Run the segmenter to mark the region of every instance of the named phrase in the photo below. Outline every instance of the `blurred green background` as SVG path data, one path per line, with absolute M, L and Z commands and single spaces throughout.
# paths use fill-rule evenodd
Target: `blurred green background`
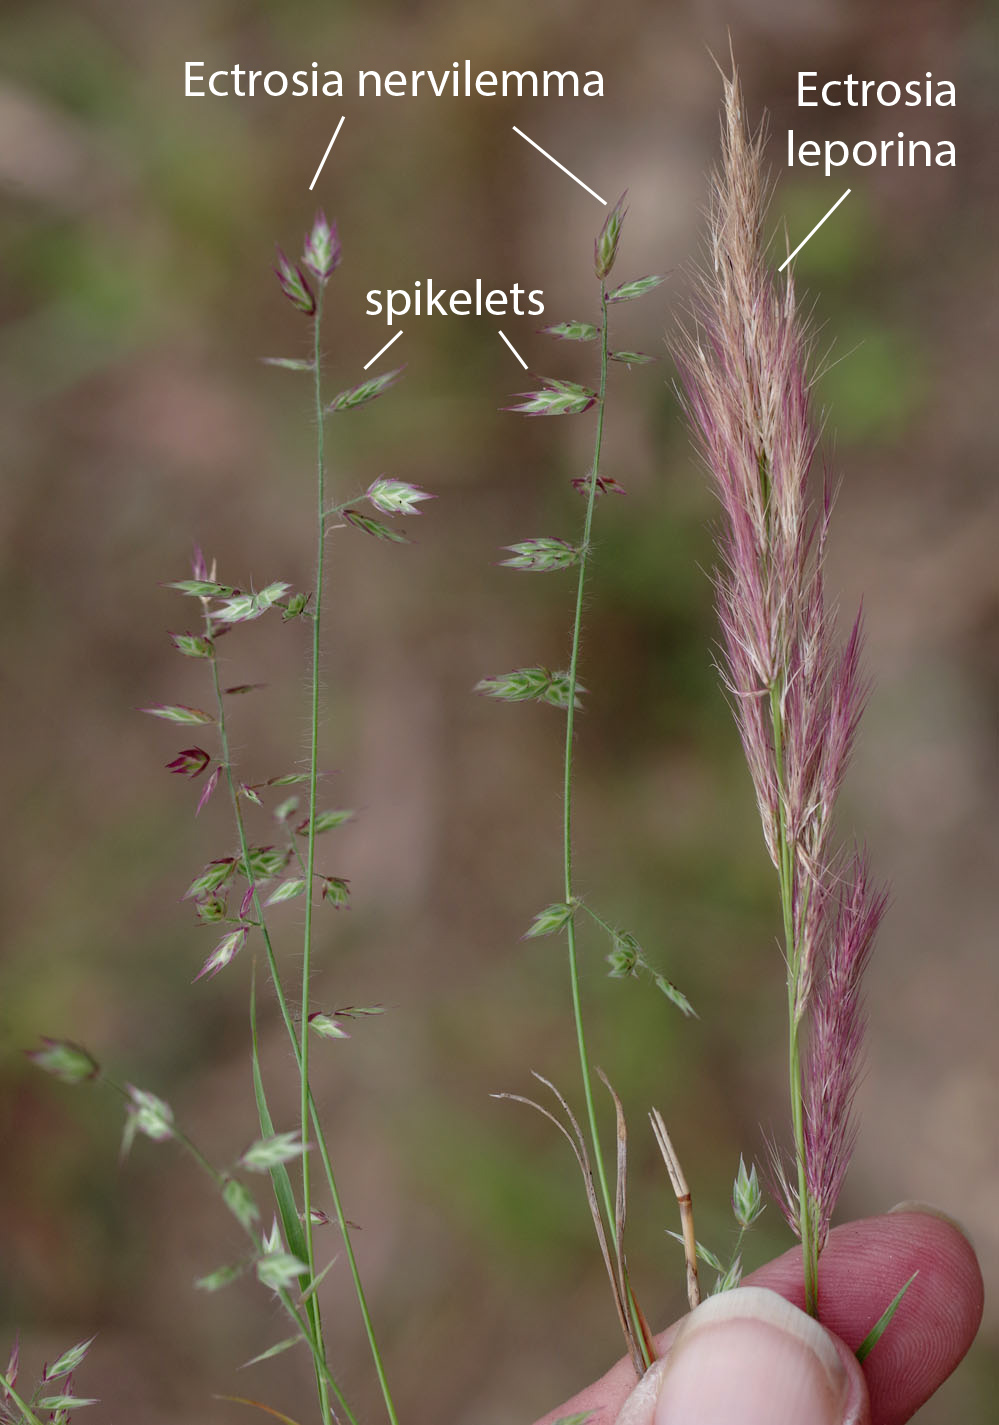
M 657 353 L 660 366 L 612 371 L 605 467 L 629 492 L 599 507 L 597 565 L 587 612 L 578 796 L 579 887 L 690 995 L 702 1018 L 686 1023 L 647 984 L 607 980 L 600 938 L 586 937 L 584 967 L 592 1053 L 624 1096 L 633 1128 L 630 1263 L 647 1312 L 661 1324 L 684 1308 L 674 1206 L 644 1118 L 652 1103 L 663 1109 L 694 1190 L 699 1236 L 725 1251 L 731 1175 L 784 1122 L 783 1007 L 774 895 L 747 776 L 712 667 L 711 498 L 679 419 L 664 338 L 681 318 L 717 144 L 718 56 L 732 39 L 752 114 L 772 116 L 776 225 L 800 239 L 849 183 L 855 191 L 796 263 L 834 362 L 822 381 L 832 467 L 843 476 L 828 581 L 848 615 L 863 594 L 877 688 L 844 802 L 844 832 L 866 838 L 895 898 L 871 975 L 869 1067 L 859 1095 L 863 1126 L 840 1212 L 860 1216 L 909 1197 L 940 1203 L 967 1224 L 992 1280 L 999 1260 L 995 923 L 997 694 L 996 107 L 999 25 L 993 3 L 681 3 L 447 5 L 10 0 L 0 17 L 0 403 L 5 852 L 0 1018 L 0 1355 L 19 1326 L 25 1370 L 98 1329 L 80 1385 L 104 1401 L 92 1414 L 142 1425 L 239 1419 L 213 1392 L 251 1395 L 313 1419 L 304 1357 L 235 1369 L 286 1331 L 261 1290 L 195 1296 L 190 1282 L 240 1251 L 236 1229 L 178 1153 L 143 1140 L 119 1170 L 117 1104 L 43 1079 L 19 1055 L 41 1032 L 81 1039 L 120 1076 L 167 1097 L 195 1138 L 224 1163 L 256 1136 L 247 1047 L 248 954 L 213 982 L 190 985 L 210 945 L 178 898 L 197 868 L 231 843 L 222 799 L 193 823 L 190 787 L 161 770 L 185 740 L 134 711 L 151 700 L 199 702 L 201 668 L 176 657 L 165 634 L 188 614 L 161 582 L 183 576 L 196 541 L 232 583 L 310 582 L 313 426 L 302 378 L 258 365 L 258 355 L 299 355 L 308 335 L 268 272 L 273 240 L 295 252 L 317 200 L 340 222 L 345 260 L 330 292 L 330 389 L 352 384 L 388 333 L 365 314 L 364 292 L 432 277 L 436 284 L 542 287 L 548 321 L 593 316 L 591 244 L 604 210 L 510 132 L 516 123 L 604 195 L 631 194 L 618 273 L 671 272 L 654 296 L 615 312 L 615 343 Z M 400 1406 L 408 1424 L 497 1425 L 534 1418 L 610 1363 L 620 1346 L 580 1187 L 562 1139 L 493 1090 L 529 1091 L 534 1068 L 577 1095 L 564 966 L 556 943 L 519 941 L 535 910 L 559 895 L 560 716 L 548 707 L 495 705 L 471 696 L 477 678 L 523 664 L 564 665 L 571 585 L 496 569 L 499 547 L 536 534 L 574 535 L 582 508 L 568 481 L 586 470 L 590 420 L 525 422 L 497 410 L 526 381 L 488 319 L 405 320 L 406 382 L 389 398 L 331 426 L 333 477 L 347 493 L 385 471 L 438 493 L 405 549 L 339 533 L 332 544 L 324 760 L 338 771 L 333 800 L 363 814 L 326 844 L 329 871 L 352 878 L 353 910 L 320 920 L 319 1003 L 385 1003 L 392 1012 L 315 1051 L 316 1080 Z M 260 622 L 229 640 L 232 680 L 269 684 L 235 706 L 237 750 L 250 781 L 289 769 L 305 751 L 304 630 Z M 443 68 L 468 56 L 474 69 L 601 69 L 604 99 L 353 98 L 358 68 Z M 801 138 L 950 137 L 958 167 L 784 177 L 787 126 Z M 796 110 L 797 70 L 903 80 L 931 71 L 958 84 L 957 110 Z M 210 67 L 337 68 L 349 79 L 344 99 L 184 99 L 183 61 L 204 58 Z M 970 1359 L 918 1421 L 991 1421 L 999 1382 L 999 1321 L 993 1305 Z M 339 1267 L 324 1282 L 333 1359 L 365 1419 L 380 1418 L 369 1368 Z M 527 317 L 501 323 L 534 371 L 588 380 L 591 350 L 550 343 Z M 279 1127 L 293 1123 L 297 1090 L 277 1013 L 265 995 L 262 1043 Z M 749 1245 L 748 1267 L 790 1243 L 772 1207 Z M 299 906 L 277 917 L 290 974 L 297 967 Z M 313 196 L 307 186 L 341 113 L 347 119 Z

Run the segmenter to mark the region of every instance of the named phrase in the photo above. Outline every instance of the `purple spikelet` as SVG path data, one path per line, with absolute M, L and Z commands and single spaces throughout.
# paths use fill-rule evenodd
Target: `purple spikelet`
M 308 315 L 313 315 L 316 310 L 316 299 L 303 272 L 299 266 L 289 261 L 279 245 L 276 249 L 276 264 L 273 269 L 283 292 L 294 307 Z
M 838 648 L 825 599 L 823 569 L 832 505 L 829 479 L 824 477 L 818 511 L 808 496 L 818 458 L 819 426 L 810 409 L 813 335 L 797 305 L 792 275 L 776 278 L 767 264 L 763 234 L 767 195 L 762 163 L 763 133 L 748 134 L 737 74 L 725 83 L 721 165 L 714 181 L 707 259 L 697 281 L 693 324 L 676 353 L 687 412 L 721 507 L 715 584 L 722 639 L 720 671 L 737 723 L 758 802 L 766 846 L 779 876 L 786 942 L 796 1133 L 794 1170 L 774 1173 L 784 1212 L 802 1236 L 813 1269 L 809 1304 L 815 1306 L 815 1266 L 853 1143 L 850 1115 L 863 1034 L 859 983 L 885 902 L 870 886 L 865 860 L 858 856 L 840 876 L 841 857 L 831 843 L 834 809 L 869 688 L 861 668 L 862 629 L 859 613 L 843 646 Z M 810 1023 L 807 1052 L 797 1038 Z

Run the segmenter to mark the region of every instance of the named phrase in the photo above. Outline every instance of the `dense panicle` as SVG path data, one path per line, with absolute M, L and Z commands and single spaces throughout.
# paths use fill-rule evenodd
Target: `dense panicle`
M 872 885 L 866 855 L 856 854 L 833 900 L 834 912 L 828 919 L 829 942 L 823 947 L 823 962 L 812 1005 L 805 1097 L 805 1131 L 808 1197 L 814 1209 L 821 1249 L 850 1158 L 855 1136 L 852 1108 L 862 1052 L 865 1021 L 861 996 L 861 981 L 886 904 L 886 892 Z
M 398 1421 L 374 1328 L 310 1075 L 310 1039 L 349 1038 L 341 1021 L 381 1013 L 381 1007 L 347 1006 L 326 1013 L 311 1007 L 313 962 L 319 936 L 312 913 L 319 903 L 338 910 L 350 904 L 349 882 L 320 870 L 317 838 L 349 822 L 355 813 L 317 804 L 325 774 L 319 767 L 322 710 L 321 662 L 325 551 L 332 532 L 354 526 L 385 540 L 402 541 L 405 537 L 351 507 L 363 501 L 390 518 L 415 515 L 432 495 L 411 483 L 383 474 L 346 502 L 326 505 L 325 416 L 365 404 L 387 392 L 401 372 L 383 372 L 325 402 L 322 335 L 325 290 L 342 256 L 337 228 L 320 209 L 308 234 L 300 266 L 278 249 L 275 272 L 284 296 L 312 322 L 311 358 L 270 358 L 269 365 L 311 375 L 316 464 L 314 537 L 317 556 L 312 592 L 295 591 L 284 581 L 246 590 L 217 581 L 216 567 L 196 548 L 189 577 L 167 585 L 201 608 L 202 630 L 170 633 L 173 648 L 184 658 L 200 660 L 208 684 L 210 712 L 185 704 L 156 702 L 140 711 L 215 739 L 215 753 L 200 746 L 183 747 L 166 765 L 168 771 L 198 784 L 197 816 L 218 788 L 229 796 L 234 836 L 230 854 L 210 860 L 189 884 L 182 900 L 192 903 L 198 922 L 219 937 L 194 979 L 207 983 L 230 965 L 252 940 L 267 968 L 274 1000 L 291 1045 L 299 1082 L 299 1124 L 290 1130 L 274 1131 L 258 1049 L 255 966 L 250 989 L 251 1069 L 261 1137 L 228 1167 L 217 1167 L 183 1130 L 169 1105 L 152 1093 L 109 1077 L 87 1050 L 68 1040 L 46 1039 L 28 1055 L 37 1067 L 69 1085 L 99 1080 L 126 1102 L 123 1158 L 139 1135 L 161 1142 L 171 1140 L 198 1164 L 250 1241 L 242 1259 L 197 1279 L 196 1288 L 213 1293 L 251 1270 L 277 1297 L 296 1333 L 253 1359 L 261 1362 L 298 1343 L 308 1346 L 322 1422 L 356 1422 L 329 1364 L 317 1287 L 334 1262 L 319 1270 L 313 1228 L 334 1221 L 338 1229 L 338 1256 L 345 1260 L 390 1425 Z M 266 685 L 227 681 L 224 637 L 280 609 L 282 623 L 302 618 L 311 624 L 310 728 L 306 769 L 248 781 L 232 755 L 230 699 Z M 288 988 L 287 954 L 280 955 L 273 917 L 291 900 L 301 901 L 300 1013 L 294 1014 Z M 68 1411 L 96 1402 L 73 1397 L 71 1372 L 81 1363 L 91 1342 L 80 1342 L 44 1373 L 43 1382 L 67 1376 L 65 1393 L 39 1399 L 54 1425 L 68 1419 Z M 277 1212 L 270 1232 L 260 1232 L 260 1207 L 236 1170 L 268 1175 Z M 14 1422 L 2 1399 L 16 1402 L 19 1422 L 41 1423 L 10 1389 L 18 1368 L 15 1349 L 6 1378 L 0 1372 L 0 1425 Z M 331 1214 L 316 1206 L 311 1165 L 314 1147 L 330 1204 Z M 270 815 L 280 844 L 257 844 L 250 820 Z M 283 796 L 290 786 L 301 786 L 303 795 Z
M 850 1110 L 862 1039 L 858 984 L 885 901 L 872 891 L 862 857 L 841 877 L 831 835 L 833 811 L 868 690 L 860 665 L 862 637 L 859 614 L 842 649 L 837 648 L 822 582 L 832 500 L 828 477 L 821 471 L 821 504 L 814 510 L 808 492 L 818 462 L 819 424 L 811 413 L 812 337 L 809 323 L 798 307 L 792 274 L 776 278 L 767 264 L 764 226 L 768 197 L 762 162 L 764 132 L 747 130 L 737 74 L 725 86 L 721 164 L 713 185 L 707 259 L 697 278 L 693 327 L 681 340 L 677 356 L 687 410 L 721 506 L 716 594 L 722 635 L 721 674 L 733 708 L 757 797 L 766 844 L 780 883 L 788 973 L 792 1114 L 795 1132 L 797 1189 L 782 1175 L 785 1210 L 817 1257 L 852 1146 Z M 812 1023 L 805 1064 L 797 1034 L 807 1015 Z
M 817 525 L 807 514 L 807 484 L 818 441 L 808 402 L 810 336 L 797 310 L 792 282 L 779 291 L 764 261 L 763 226 L 766 194 L 761 174 L 761 136 L 747 137 L 737 81 L 728 83 L 722 166 L 715 181 L 708 265 L 700 276 L 695 329 L 680 348 L 679 363 L 687 404 L 724 513 L 719 539 L 722 562 L 716 576 L 725 657 L 723 672 L 735 709 L 757 795 L 768 846 L 776 865 L 780 791 L 768 700 L 771 689 L 780 689 L 799 733 L 794 751 L 803 751 L 806 734 L 801 718 L 815 715 L 814 690 L 828 677 L 827 633 L 821 586 L 821 563 L 828 510 Z M 802 818 L 809 803 L 805 761 L 789 771 L 783 795 L 793 822 Z

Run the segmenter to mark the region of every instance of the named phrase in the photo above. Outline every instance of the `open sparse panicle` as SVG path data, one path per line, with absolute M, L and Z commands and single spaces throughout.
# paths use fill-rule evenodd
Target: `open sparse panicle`
M 862 856 L 844 870 L 832 841 L 832 814 L 869 688 L 862 671 L 860 614 L 842 648 L 837 647 L 822 582 L 832 500 L 828 476 L 821 471 L 822 500 L 815 512 L 808 493 L 818 459 L 820 425 L 812 411 L 813 345 L 810 323 L 798 307 L 792 275 L 775 276 L 768 265 L 764 229 L 769 192 L 763 166 L 764 131 L 748 129 L 737 72 L 724 84 L 721 163 L 713 183 L 707 261 L 698 275 L 693 328 L 679 342 L 677 357 L 686 406 L 721 506 L 716 587 L 722 642 L 721 674 L 732 704 L 758 801 L 766 845 L 779 877 L 788 978 L 790 1087 L 795 1150 L 794 1184 L 781 1175 L 783 1210 L 804 1241 L 808 1306 L 817 1309 L 817 1261 L 853 1143 L 850 1112 L 862 1041 L 860 979 L 884 905 L 884 896 L 873 890 Z M 798 1035 L 806 1017 L 809 1025 L 806 1061 Z
M 309 231 L 300 263 L 291 263 L 279 247 L 275 272 L 285 297 L 312 322 L 312 357 L 265 358 L 267 364 L 311 377 L 316 444 L 315 583 L 312 592 L 296 591 L 281 580 L 250 591 L 221 583 L 197 547 L 190 576 L 167 585 L 200 608 L 202 630 L 170 633 L 174 650 L 185 658 L 202 660 L 209 679 L 208 710 L 175 703 L 155 703 L 139 710 L 159 720 L 214 736 L 215 752 L 200 746 L 184 747 L 165 764 L 169 772 L 198 783 L 197 815 L 220 786 L 228 793 L 233 824 L 228 853 L 210 860 L 189 884 L 182 900 L 191 903 L 201 926 L 216 926 L 220 938 L 194 978 L 205 983 L 229 967 L 249 942 L 262 950 L 278 1011 L 289 1039 L 300 1082 L 300 1119 L 297 1128 L 275 1133 L 258 1053 L 255 977 L 250 974 L 251 1075 L 262 1136 L 234 1162 L 221 1169 L 185 1134 L 164 1099 L 108 1076 L 86 1050 L 69 1040 L 45 1039 L 29 1056 L 37 1067 L 68 1084 L 100 1081 L 125 1103 L 124 1157 L 137 1136 L 176 1143 L 204 1171 L 250 1241 L 243 1259 L 197 1279 L 197 1289 L 214 1293 L 253 1268 L 258 1281 L 275 1293 L 296 1333 L 247 1364 L 263 1360 L 303 1341 L 312 1356 L 321 1421 L 357 1425 L 328 1361 L 317 1286 L 333 1262 L 320 1270 L 312 1228 L 335 1222 L 390 1425 L 398 1423 L 327 1143 L 310 1082 L 310 1040 L 349 1039 L 343 1021 L 381 1013 L 381 1007 L 347 1006 L 328 1012 L 312 1005 L 313 907 L 343 908 L 350 902 L 349 881 L 320 871 L 316 839 L 353 819 L 351 810 L 319 807 L 321 695 L 320 668 L 325 546 L 334 531 L 353 528 L 385 541 L 408 543 L 398 529 L 357 509 L 363 503 L 390 519 L 419 515 L 422 502 L 435 498 L 421 487 L 384 474 L 340 504 L 326 505 L 325 419 L 366 405 L 392 388 L 401 371 L 374 375 L 326 400 L 323 387 L 322 331 L 325 290 L 342 257 L 337 228 L 320 209 Z M 232 698 L 251 693 L 264 684 L 227 684 L 219 642 L 241 625 L 268 616 L 272 623 L 278 610 L 283 624 L 301 619 L 311 629 L 310 732 L 307 768 L 250 782 L 240 777 L 230 735 Z M 274 920 L 285 902 L 303 900 L 300 1015 L 293 1015 L 286 956 L 279 956 Z M 263 1236 L 256 1197 L 237 1175 L 245 1171 L 269 1176 L 277 1210 L 273 1229 Z M 334 1212 L 330 1215 L 314 1202 L 320 1171 Z M 16 1401 L 10 1377 L 16 1374 L 16 1352 L 7 1379 L 0 1373 L 0 1390 Z M 269 818 L 265 845 L 250 839 L 263 818 Z M 309 1163 L 314 1147 L 319 1160 L 314 1184 Z M 284 796 L 289 787 L 302 787 L 302 795 Z M 298 1192 L 289 1174 L 289 1166 L 299 1174 Z M 9 1417 L 0 1399 L 0 1425 Z M 36 1421 L 22 1412 L 17 1421 Z
M 611 208 L 594 242 L 593 259 L 599 290 L 597 321 L 571 320 L 548 324 L 541 332 L 559 342 L 593 343 L 599 372 L 592 388 L 564 378 L 538 377 L 540 388 L 520 393 L 520 401 L 503 409 L 526 416 L 594 416 L 593 452 L 588 471 L 570 482 L 586 502 L 580 530 L 571 541 L 559 536 L 538 536 L 507 545 L 501 566 L 522 572 L 558 573 L 572 569 L 575 579 L 574 611 L 567 668 L 556 671 L 535 665 L 479 680 L 475 690 L 486 697 L 507 702 L 543 702 L 565 713 L 562 770 L 562 898 L 537 913 L 524 939 L 564 935 L 585 1112 L 585 1132 L 581 1130 L 565 1100 L 554 1090 L 570 1129 L 556 1119 L 576 1152 L 623 1332 L 638 1375 L 655 1359 L 651 1337 L 629 1282 L 623 1247 L 626 1162 L 626 1136 L 622 1105 L 600 1069 L 596 1070 L 614 1100 L 617 1123 L 617 1183 L 612 1185 L 603 1154 L 583 1019 L 577 929 L 585 914 L 610 939 L 609 974 L 617 980 L 646 975 L 663 996 L 686 1017 L 695 1014 L 690 1002 L 671 980 L 654 968 L 636 937 L 612 924 L 575 892 L 573 857 L 573 805 L 576 714 L 582 711 L 582 632 L 596 504 L 601 494 L 623 491 L 617 481 L 601 472 L 610 362 L 641 366 L 653 359 L 638 352 L 612 350 L 609 339 L 610 306 L 637 299 L 655 290 L 666 279 L 655 273 L 607 289 L 617 258 L 626 211 L 624 194 Z

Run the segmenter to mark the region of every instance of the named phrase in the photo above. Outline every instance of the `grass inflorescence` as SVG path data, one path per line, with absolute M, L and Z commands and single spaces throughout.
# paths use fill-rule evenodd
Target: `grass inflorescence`
M 560 378 L 541 378 L 539 388 L 525 393 L 508 410 L 531 417 L 594 414 L 592 457 L 587 474 L 571 481 L 586 503 L 577 537 L 538 536 L 506 547 L 513 557 L 502 562 L 510 569 L 535 572 L 574 572 L 567 668 L 556 673 L 544 668 L 525 668 L 479 681 L 478 692 L 506 701 L 542 700 L 565 712 L 562 766 L 562 896 L 534 916 L 525 938 L 563 934 L 586 1129 L 584 1134 L 565 1098 L 544 1079 L 540 1080 L 555 1094 L 565 1120 L 559 1123 L 576 1153 L 622 1329 L 637 1372 L 642 1372 L 655 1357 L 651 1334 L 632 1290 L 623 1245 L 626 1205 L 627 1135 L 623 1108 L 609 1081 L 591 1064 L 587 1046 L 580 972 L 580 925 L 586 917 L 607 937 L 609 974 L 617 979 L 642 973 L 686 1016 L 694 1012 L 685 995 L 651 963 L 636 936 L 611 924 L 579 893 L 574 856 L 574 807 L 576 723 L 587 690 L 580 681 L 583 653 L 583 616 L 593 558 L 593 533 L 598 500 L 607 493 L 622 491 L 617 481 L 602 472 L 610 362 L 642 366 L 653 359 L 641 353 L 614 350 L 610 338 L 611 310 L 619 303 L 638 299 L 655 290 L 665 279 L 658 273 L 612 285 L 609 280 L 616 263 L 627 210 L 624 194 L 610 211 L 594 242 L 593 267 L 598 284 L 598 308 L 594 321 L 573 320 L 550 324 L 542 331 L 557 340 L 595 345 L 599 360 L 593 387 Z M 598 1074 L 612 1098 L 616 1125 L 616 1181 L 612 1184 L 600 1128 L 594 1081 Z
M 320 868 L 320 839 L 354 818 L 351 809 L 321 806 L 322 653 L 327 543 L 334 531 L 352 529 L 378 539 L 407 542 L 395 519 L 419 514 L 426 490 L 384 474 L 352 498 L 328 503 L 325 423 L 383 397 L 399 379 L 399 370 L 376 375 L 329 398 L 324 392 L 323 341 L 326 289 L 342 258 L 337 228 L 318 212 L 298 263 L 291 262 L 279 248 L 274 270 L 285 297 L 311 324 L 310 358 L 265 358 L 268 364 L 310 377 L 316 442 L 314 588 L 298 591 L 282 580 L 249 591 L 224 582 L 197 549 L 189 576 L 169 585 L 198 609 L 201 629 L 170 634 L 176 653 L 207 665 L 206 708 L 177 703 L 153 703 L 141 711 L 215 744 L 183 747 L 166 767 L 197 787 L 196 816 L 220 788 L 228 795 L 235 843 L 205 863 L 184 892 L 202 926 L 214 927 L 219 938 L 193 977 L 196 982 L 214 979 L 253 945 L 259 946 L 294 1058 L 300 1085 L 299 1123 L 279 1132 L 271 1115 L 258 1052 L 255 976 L 251 976 L 250 1033 L 252 1084 L 261 1135 L 234 1163 L 218 1168 L 184 1132 L 167 1103 L 147 1090 L 116 1082 L 85 1049 L 68 1041 L 47 1040 L 31 1055 L 38 1066 L 66 1082 L 100 1081 L 120 1095 L 127 1107 L 123 1154 L 138 1135 L 179 1144 L 206 1174 L 247 1236 L 247 1255 L 197 1279 L 199 1290 L 216 1292 L 249 1272 L 276 1296 L 295 1332 L 254 1359 L 261 1360 L 303 1342 L 312 1356 L 321 1421 L 357 1420 L 329 1363 L 317 1287 L 331 1264 L 319 1265 L 314 1227 L 331 1222 L 337 1226 L 389 1424 L 397 1425 L 397 1416 L 325 1133 L 312 1090 L 311 1049 L 314 1034 L 321 1041 L 349 1038 L 348 1022 L 381 1012 L 381 1006 L 320 1007 L 313 999 L 317 914 L 345 907 L 351 895 L 348 880 Z M 307 767 L 251 781 L 236 767 L 231 730 L 231 701 L 260 685 L 226 683 L 222 639 L 250 621 L 279 615 L 283 623 L 304 622 L 309 630 Z M 300 899 L 304 907 L 297 993 L 290 986 L 289 956 L 272 925 L 275 908 Z M 276 1213 L 269 1231 L 246 1174 L 269 1179 Z M 250 820 L 263 814 L 270 820 L 266 839 L 256 841 Z M 324 1208 L 316 1200 L 320 1182 L 329 1200 Z M 26 1403 L 22 1419 L 34 1422 Z
M 860 983 L 886 903 L 870 872 L 865 851 L 846 852 L 835 840 L 834 811 L 869 688 L 861 666 L 861 615 L 838 646 L 824 588 L 824 561 L 833 503 L 829 476 L 823 469 L 818 510 L 813 509 L 809 489 L 820 459 L 820 425 L 812 409 L 815 368 L 811 328 L 797 301 L 792 270 L 780 278 L 769 269 L 764 229 L 767 207 L 763 130 L 748 132 L 737 72 L 725 84 L 721 163 L 716 174 L 710 213 L 708 256 L 698 277 L 694 324 L 676 349 L 685 403 L 721 508 L 716 589 L 722 635 L 721 668 L 756 792 L 766 846 L 777 875 L 787 977 L 788 1065 L 793 1151 L 789 1168 L 774 1151 L 778 1202 L 802 1242 L 806 1304 L 812 1314 L 818 1312 L 818 1261 L 853 1145 L 852 1105 L 863 1035 Z
M 825 597 L 824 564 L 833 500 L 824 469 L 817 503 L 810 488 L 821 463 L 811 330 L 797 303 L 793 274 L 778 278 L 767 259 L 763 134 L 747 130 L 737 73 L 725 81 L 722 160 L 714 181 L 707 259 L 698 277 L 693 322 L 675 347 L 684 402 L 720 504 L 716 590 L 722 637 L 719 665 L 743 743 L 776 880 L 786 969 L 791 1158 L 774 1153 L 776 1197 L 802 1244 L 806 1306 L 819 1314 L 819 1260 L 853 1143 L 852 1106 L 863 1040 L 861 980 L 885 906 L 863 851 L 847 852 L 836 838 L 833 815 L 867 695 L 859 614 L 841 644 Z M 229 799 L 233 835 L 190 880 L 183 897 L 216 942 L 191 977 L 202 986 L 258 950 L 287 1035 L 299 1083 L 297 1122 L 279 1127 L 272 1116 L 258 1048 L 256 965 L 250 975 L 250 1063 L 259 1137 L 233 1161 L 218 1165 L 188 1136 L 163 1098 L 108 1073 L 88 1050 L 68 1040 L 45 1039 L 30 1055 L 39 1067 L 65 1083 L 102 1082 L 125 1104 L 124 1156 L 138 1136 L 178 1145 L 202 1171 L 244 1233 L 245 1253 L 198 1278 L 197 1289 L 213 1293 L 248 1275 L 272 1292 L 292 1332 L 254 1358 L 256 1362 L 303 1343 L 309 1352 L 322 1424 L 357 1419 L 331 1366 L 318 1288 L 332 1262 L 320 1262 L 316 1226 L 335 1223 L 389 1425 L 399 1422 L 312 1083 L 313 1043 L 349 1037 L 348 1024 L 381 1012 L 381 1005 L 329 1008 L 313 995 L 320 918 L 349 904 L 350 884 L 321 853 L 355 813 L 323 802 L 321 677 L 328 540 L 344 529 L 393 544 L 407 542 L 398 520 L 418 515 L 429 492 L 387 474 L 348 498 L 327 489 L 327 423 L 384 397 L 402 371 L 373 375 L 330 396 L 325 389 L 323 348 L 328 286 L 342 259 L 337 228 L 318 212 L 297 263 L 278 250 L 274 271 L 288 303 L 310 324 L 308 357 L 265 358 L 269 365 L 309 377 L 315 434 L 314 585 L 303 591 L 279 579 L 254 590 L 227 583 L 198 549 L 189 575 L 168 586 L 198 617 L 169 636 L 177 655 L 205 665 L 204 707 L 165 701 L 141 709 L 192 739 L 166 762 L 168 772 L 191 783 L 197 816 L 216 793 Z M 529 924 L 524 939 L 562 939 L 582 1108 L 540 1073 L 546 1104 L 510 1093 L 544 1114 L 567 1139 L 579 1166 L 619 1321 L 638 1375 L 655 1359 L 654 1339 L 632 1289 L 625 1252 L 628 1134 L 622 1100 L 589 1055 L 581 967 L 586 933 L 601 941 L 611 978 L 642 977 L 685 1017 L 694 1007 L 637 939 L 591 905 L 576 865 L 574 827 L 578 719 L 595 693 L 583 685 L 584 623 L 600 500 L 622 488 L 602 467 L 611 366 L 645 366 L 652 357 L 611 346 L 610 327 L 617 304 L 644 298 L 664 281 L 658 274 L 612 283 L 627 215 L 624 195 L 610 210 L 593 246 L 596 298 L 591 320 L 552 322 L 542 332 L 558 342 L 580 343 L 594 353 L 592 383 L 542 376 L 506 410 L 529 417 L 574 416 L 594 423 L 589 468 L 571 483 L 584 502 L 576 530 L 516 540 L 504 548 L 503 567 L 523 573 L 562 574 L 569 583 L 570 632 L 564 668 L 530 665 L 480 680 L 476 691 L 497 701 L 545 703 L 564 719 L 560 761 L 560 883 Z M 304 767 L 252 779 L 236 764 L 231 724 L 233 702 L 260 685 L 226 683 L 224 638 L 263 617 L 306 628 L 308 645 L 307 750 Z M 679 1203 L 690 1306 L 700 1301 L 699 1260 L 716 1272 L 715 1291 L 740 1283 L 744 1237 L 764 1208 L 757 1168 L 740 1157 L 731 1197 L 738 1237 L 727 1260 L 696 1241 L 690 1191 L 661 1114 L 651 1119 Z M 72 1377 L 91 1347 L 87 1340 L 62 1355 L 30 1395 L 18 1392 L 18 1347 L 0 1378 L 0 1421 L 17 1425 L 66 1425 L 73 1410 L 95 1403 L 74 1393 Z M 275 926 L 282 905 L 301 900 L 301 938 L 290 952 Z M 269 1182 L 274 1213 L 269 1229 L 252 1183 Z M 613 1111 L 614 1151 L 607 1148 L 598 1078 Z M 869 1351 L 890 1322 L 901 1292 L 863 1345 Z

